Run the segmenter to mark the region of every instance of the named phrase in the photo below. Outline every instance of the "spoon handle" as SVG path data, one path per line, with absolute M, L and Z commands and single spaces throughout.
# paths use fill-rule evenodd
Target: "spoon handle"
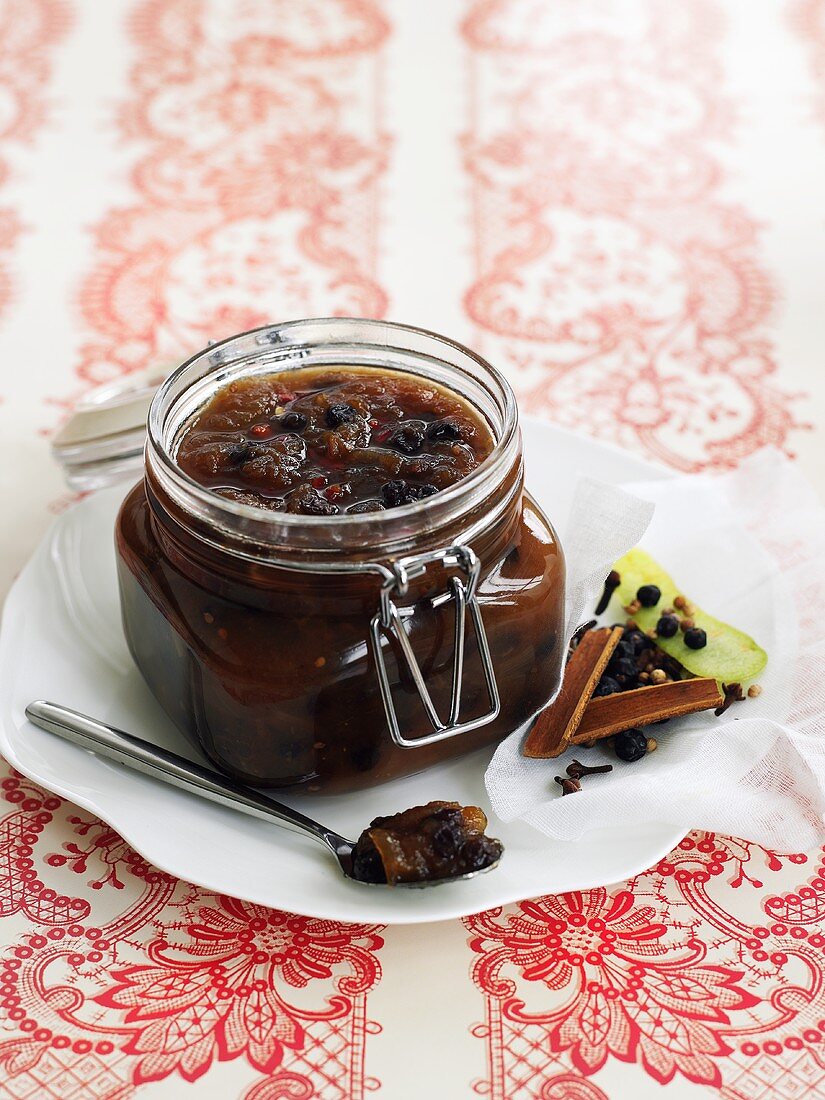
M 343 851 L 349 851 L 353 844 L 336 833 L 288 806 L 273 800 L 253 789 L 169 751 L 83 714 L 57 704 L 36 700 L 26 707 L 26 715 L 35 725 L 68 741 L 167 784 L 254 817 L 258 817 L 309 836 L 325 845 L 337 856 Z

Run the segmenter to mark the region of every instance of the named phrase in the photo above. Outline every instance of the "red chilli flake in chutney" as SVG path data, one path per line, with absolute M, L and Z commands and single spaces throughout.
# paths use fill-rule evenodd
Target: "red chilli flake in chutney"
M 339 366 L 305 368 L 271 375 L 238 380 L 221 389 L 188 424 L 176 454 L 178 466 L 192 478 L 222 496 L 264 509 L 319 516 L 380 511 L 421 500 L 464 478 L 492 451 L 494 444 L 488 425 L 456 394 L 412 374 L 371 368 Z

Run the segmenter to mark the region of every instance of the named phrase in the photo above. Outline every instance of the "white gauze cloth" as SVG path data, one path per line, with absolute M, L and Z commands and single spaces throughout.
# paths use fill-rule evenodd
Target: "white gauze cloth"
M 659 748 L 631 765 L 617 760 L 608 747 L 574 748 L 556 760 L 530 760 L 520 754 L 525 731 L 519 729 L 499 746 L 486 772 L 486 782 L 493 809 L 503 821 L 521 819 L 550 836 L 572 841 L 595 829 L 651 821 L 735 835 L 786 853 L 806 849 L 821 842 L 825 817 L 825 513 L 810 485 L 789 461 L 771 449 L 750 457 L 733 473 L 717 476 L 684 476 L 629 486 L 623 495 L 591 483 L 580 487 L 563 540 L 568 562 L 568 638 L 577 623 L 590 617 L 611 564 L 628 546 L 631 530 L 644 528 L 645 514 L 635 497 L 655 504 L 655 513 L 641 542 L 688 596 L 708 612 L 751 634 L 769 655 L 768 666 L 758 678 L 763 694 L 733 705 L 720 719 L 706 712 L 649 728 Z M 562 798 L 554 779 L 574 757 L 588 764 L 613 763 L 612 773 L 587 777 L 580 793 Z M 606 622 L 624 617 L 613 601 Z

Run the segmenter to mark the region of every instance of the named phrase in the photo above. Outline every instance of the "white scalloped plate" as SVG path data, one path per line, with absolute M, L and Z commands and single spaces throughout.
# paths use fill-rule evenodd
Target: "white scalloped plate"
M 15 583 L 5 606 L 0 637 L 0 751 L 15 767 L 35 781 L 104 819 L 149 861 L 165 871 L 215 891 L 299 913 L 339 920 L 409 924 L 453 918 L 542 893 L 589 888 L 622 880 L 652 865 L 682 838 L 683 831 L 655 822 L 640 822 L 635 828 L 595 833 L 575 844 L 553 840 L 520 823 L 491 822 L 491 832 L 503 839 L 506 853 L 498 869 L 469 881 L 418 891 L 369 888 L 345 881 L 324 849 L 305 839 L 163 785 L 88 753 L 30 725 L 23 714 L 26 704 L 37 697 L 57 701 L 190 757 L 195 753 L 160 709 L 131 661 L 122 632 L 115 575 L 113 525 L 124 487 L 100 491 L 59 517 Z M 668 472 L 618 450 L 563 431 L 537 419 L 524 418 L 526 462 L 531 490 L 557 524 L 567 517 L 577 474 L 583 473 L 615 483 L 670 476 Z M 438 798 L 482 805 L 490 813 L 482 777 L 492 750 L 484 750 L 421 774 L 353 795 L 316 798 L 279 793 L 278 797 L 354 838 L 372 817 Z

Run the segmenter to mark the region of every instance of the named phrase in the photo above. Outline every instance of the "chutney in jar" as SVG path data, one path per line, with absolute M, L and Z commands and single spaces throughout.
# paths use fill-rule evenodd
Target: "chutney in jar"
M 145 478 L 125 499 L 117 523 L 118 570 L 126 640 L 145 680 L 168 714 L 218 768 L 253 785 L 330 793 L 373 786 L 498 741 L 534 715 L 556 691 L 561 676 L 565 561 L 552 526 L 524 488 L 520 438 L 512 392 L 488 364 L 441 337 L 385 323 L 331 319 L 278 326 L 279 340 L 293 339 L 297 348 L 260 352 L 261 332 L 242 335 L 195 356 L 162 386 L 150 414 Z M 458 733 L 432 739 L 433 729 L 397 632 L 403 628 L 436 711 L 444 724 L 454 701 L 457 583 L 465 584 L 480 618 L 466 615 Z M 370 634 L 395 565 L 422 561 L 424 566 L 400 570 L 404 583 L 391 593 L 398 621 L 375 632 L 401 739 L 391 731 Z M 470 584 L 444 549 L 460 545 L 477 563 L 477 583 Z M 476 621 L 482 622 L 499 697 L 493 708 Z M 380 324 L 381 343 L 370 341 Z
M 329 515 L 378 511 L 424 499 L 467 475 L 492 451 L 493 442 L 489 427 L 460 397 L 414 375 L 349 367 L 297 369 L 274 376 L 241 379 L 222 388 L 186 429 L 176 456 L 182 471 L 221 495 L 257 507 L 311 515 Z

